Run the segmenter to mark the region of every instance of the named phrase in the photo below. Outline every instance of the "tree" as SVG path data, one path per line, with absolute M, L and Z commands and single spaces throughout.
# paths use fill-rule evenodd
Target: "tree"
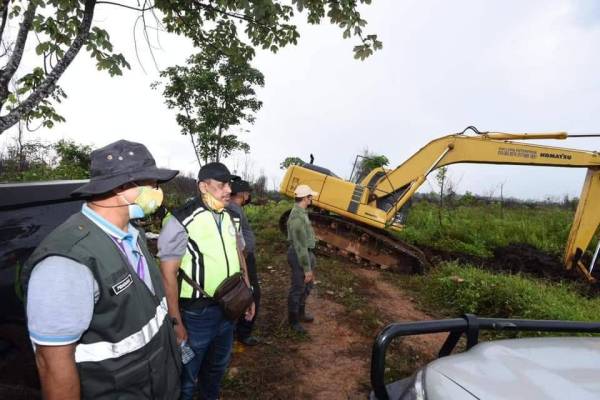
M 239 139 L 236 135 L 229 132 L 230 128 L 237 126 L 244 122 L 251 124 L 255 121 L 254 115 L 262 106 L 262 102 L 256 99 L 255 86 L 264 86 L 264 75 L 248 63 L 254 57 L 254 49 L 233 38 L 229 41 L 231 47 L 225 48 L 207 47 L 187 60 L 187 66 L 175 66 L 162 71 L 160 76 L 167 80 L 163 93 L 167 106 L 178 111 L 176 119 L 181 128 L 181 134 L 189 135 L 196 152 L 199 162 L 218 161 L 226 157 L 236 150 L 249 151 L 249 145 Z M 223 35 L 232 35 L 232 32 L 224 32 Z M 154 82 L 153 87 L 158 87 L 160 83 Z
M 435 178 L 439 189 L 438 215 L 439 224 L 441 228 L 443 228 L 443 224 L 442 211 L 444 207 L 444 202 L 445 186 L 447 182 L 448 176 L 447 167 L 442 167 L 437 170 Z
M 217 0 L 138 0 L 138 8 L 118 1 L 86 0 L 0 0 L 0 56 L 7 61 L 0 69 L 0 134 L 21 120 L 30 123 L 37 120 L 48 127 L 65 120 L 53 106 L 67 96 L 57 82 L 83 47 L 95 60 L 97 68 L 108 72 L 111 76 L 120 75 L 129 64 L 123 55 L 114 51 L 109 32 L 95 25 L 93 18 L 97 6 L 114 7 L 120 12 L 137 12 L 136 22 L 142 20 L 146 41 L 148 37 L 148 26 L 153 20 L 157 28 L 190 38 L 196 47 L 232 48 L 227 41 L 238 40 L 240 28 L 252 45 L 275 52 L 289 44 L 296 44 L 299 37 L 297 27 L 292 22 L 296 12 L 305 14 L 309 24 L 320 24 L 324 18 L 342 29 L 344 39 L 354 35 L 361 41 L 354 49 L 355 58 L 364 59 L 383 46 L 376 35 L 363 35 L 363 28 L 367 25 L 358 10 L 359 5 L 370 4 L 372 0 L 263 0 L 259 1 Z M 33 67 L 16 80 L 27 42 L 36 39 L 35 51 L 38 57 Z M 10 29 L 10 21 L 20 21 L 17 30 Z M 9 87 L 10 80 L 15 80 L 17 84 L 14 90 Z M 226 31 L 234 35 L 220 35 Z
M 258 179 L 252 184 L 253 194 L 255 204 L 261 204 L 265 202 L 267 195 L 267 178 L 264 174 L 264 171 L 261 170 Z
M 91 157 L 92 147 L 88 145 L 77 144 L 73 141 L 67 140 L 60 140 L 53 146 L 55 153 L 56 151 L 57 164 L 54 169 L 53 174 L 56 179 L 60 178 L 65 179 L 85 179 L 89 178 L 90 167 L 91 163 Z
M 284 170 L 288 168 L 293 165 L 302 165 L 306 163 L 300 158 L 298 157 L 293 156 L 295 157 L 286 157 L 283 162 L 280 163 L 280 169 Z
M 360 160 L 355 167 L 353 174 L 356 178 L 354 180 L 355 182 L 359 182 L 363 180 L 372 170 L 378 168 L 383 167 L 389 164 L 389 159 L 385 156 L 370 152 L 366 147 L 359 156 Z
M 10 145 L 3 154 L 0 154 L 0 182 L 46 181 L 64 179 L 85 179 L 89 178 L 92 147 L 67 140 L 61 140 L 52 144 L 48 144 L 38 141 L 23 142 L 19 140 L 16 145 Z

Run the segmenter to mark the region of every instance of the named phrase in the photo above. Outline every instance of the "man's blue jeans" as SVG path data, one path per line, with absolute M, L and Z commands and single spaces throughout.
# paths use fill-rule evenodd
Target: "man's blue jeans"
M 230 360 L 233 340 L 234 322 L 226 319 L 218 305 L 211 305 L 195 310 L 182 312 L 182 319 L 188 334 L 188 343 L 194 352 L 196 356 L 184 366 L 182 375 L 181 400 L 192 400 L 198 386 L 201 400 L 211 400 L 218 399 L 219 395 L 221 382 Z

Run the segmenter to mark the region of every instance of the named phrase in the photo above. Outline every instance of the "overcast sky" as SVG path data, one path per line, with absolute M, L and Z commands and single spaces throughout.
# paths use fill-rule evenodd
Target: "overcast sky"
M 600 132 L 598 110 L 600 96 L 600 2 L 593 0 L 488 1 L 376 0 L 363 13 L 369 23 L 367 31 L 378 34 L 385 47 L 364 62 L 353 60 L 352 48 L 357 40 L 343 40 L 341 31 L 333 26 L 300 26 L 300 42 L 275 54 L 259 51 L 255 64 L 264 74 L 267 82 L 258 94 L 264 105 L 250 131 L 242 136 L 252 147 L 249 156 L 238 155 L 225 161 L 233 169 L 249 162 L 257 176 L 263 170 L 271 187 L 282 179 L 279 164 L 286 156 L 299 156 L 307 160 L 309 153 L 315 154 L 315 162 L 347 178 L 355 156 L 365 148 L 388 157 L 393 168 L 431 140 L 473 124 L 481 130 L 536 132 L 543 131 Z M 87 53 L 81 52 L 60 83 L 70 97 L 57 108 L 68 122 L 38 133 L 49 141 L 67 138 L 99 147 L 122 138 L 146 143 L 159 164 L 195 174 L 198 168 L 188 138 L 180 134 L 172 111 L 167 109 L 159 92 L 149 86 L 159 76 L 138 30 L 141 64 L 137 61 L 133 44 L 134 12 L 99 4 L 94 22 L 110 32 L 115 49 L 124 53 L 133 67 L 122 77 L 113 78 L 97 71 Z M 488 194 L 504 182 L 505 196 L 542 199 L 546 197 L 579 196 L 584 170 L 534 167 L 463 165 L 450 167 L 451 178 L 458 183 L 458 191 Z M 192 49 L 187 40 L 161 33 L 155 54 L 160 69 L 183 62 Z M 542 141 L 549 145 L 597 150 L 600 139 L 574 139 L 567 141 Z M 14 135 L 0 135 L 0 145 L 8 143 Z M 425 184 L 423 190 L 429 191 L 433 186 Z

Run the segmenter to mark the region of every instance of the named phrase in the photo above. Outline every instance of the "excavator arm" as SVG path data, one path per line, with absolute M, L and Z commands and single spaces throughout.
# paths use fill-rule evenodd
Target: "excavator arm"
M 600 208 L 598 205 L 598 199 L 600 199 L 600 170 L 596 169 L 588 169 L 578 205 L 568 239 L 564 254 L 563 262 L 567 269 L 576 268 L 584 274 L 590 281 L 594 281 L 591 272 L 596 260 L 600 247 L 596 248 L 594 256 L 588 269 L 582 261 L 582 257 L 589 245 L 600 223 Z
M 532 139 L 549 138 L 562 139 L 566 138 L 565 132 L 555 134 L 524 134 L 520 135 L 502 134 L 489 134 L 477 136 L 451 135 L 430 142 L 405 162 L 392 171 L 386 171 L 380 168 L 371 172 L 361 183 L 369 188 L 371 193 L 371 204 L 376 205 L 377 201 L 394 195 L 397 197 L 387 212 L 387 220 L 391 221 L 399 208 L 403 205 L 425 180 L 428 174 L 438 168 L 452 164 L 461 163 L 505 164 L 520 165 L 590 168 L 600 168 L 600 154 L 593 152 L 515 142 L 506 139 Z
M 588 174 L 584 185 L 564 256 L 565 266 L 569 269 L 575 266 L 591 278 L 581 260 L 600 223 L 600 208 L 591 204 L 600 198 L 600 154 L 596 152 L 532 144 L 522 142 L 534 139 L 551 139 L 562 140 L 570 137 L 566 132 L 531 134 L 513 134 L 497 132 L 488 132 L 477 135 L 454 134 L 437 139 L 427 144 L 405 162 L 392 170 L 378 168 L 372 171 L 358 183 L 348 182 L 319 167 L 309 165 L 289 167 L 281 186 L 281 192 L 293 197 L 293 189 L 300 183 L 308 184 L 321 194 L 313 201 L 316 207 L 330 211 L 354 221 L 377 228 L 403 229 L 397 220 L 398 213 L 425 181 L 429 173 L 443 166 L 459 163 L 475 163 L 587 168 Z

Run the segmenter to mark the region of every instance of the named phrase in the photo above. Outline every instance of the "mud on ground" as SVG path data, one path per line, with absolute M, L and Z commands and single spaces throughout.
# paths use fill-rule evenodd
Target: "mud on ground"
M 506 246 L 496 248 L 493 252 L 493 258 L 482 258 L 462 253 L 445 251 L 429 248 L 422 249 L 425 251 L 429 259 L 439 262 L 440 260 L 447 261 L 459 260 L 464 263 L 468 263 L 495 271 L 514 274 L 520 273 L 556 282 L 565 280 L 570 281 L 584 281 L 583 276 L 576 269 L 567 270 L 558 256 L 546 253 L 528 244 L 522 243 L 513 243 Z M 600 281 L 600 270 L 593 270 L 593 276 Z M 584 263 L 589 264 L 590 260 L 584 257 Z M 597 292 L 600 287 L 594 290 Z

